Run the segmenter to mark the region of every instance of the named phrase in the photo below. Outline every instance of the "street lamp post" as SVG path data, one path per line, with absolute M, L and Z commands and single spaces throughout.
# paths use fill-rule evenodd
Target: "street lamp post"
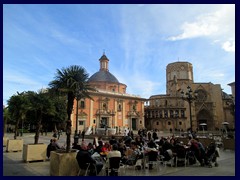
M 196 100 L 197 96 L 198 95 L 196 91 L 195 91 L 193 95 L 193 92 L 190 86 L 187 87 L 187 91 L 185 94 L 182 90 L 181 92 L 182 98 L 183 100 L 188 102 L 189 106 L 190 116 L 190 130 L 192 134 L 192 118 L 191 105 L 194 100 Z
M 76 102 L 77 100 L 76 109 L 76 125 L 75 123 L 76 126 L 74 138 L 74 144 L 78 144 L 79 137 L 78 134 L 78 102 L 80 98 L 79 97 L 79 91 L 77 88 L 76 93 Z

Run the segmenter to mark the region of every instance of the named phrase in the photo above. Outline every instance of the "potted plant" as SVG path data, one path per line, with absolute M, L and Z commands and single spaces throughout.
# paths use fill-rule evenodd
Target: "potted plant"
M 8 111 L 11 119 L 15 122 L 14 139 L 9 139 L 7 140 L 6 149 L 7 152 L 16 151 L 22 151 L 23 145 L 23 140 L 21 139 L 17 139 L 18 134 L 19 136 L 18 129 L 19 123 L 21 120 L 22 122 L 25 117 L 26 113 L 28 109 L 28 103 L 27 99 L 25 95 L 25 92 L 21 93 L 17 92 L 17 94 L 10 97 L 10 98 L 8 101 Z
M 41 160 L 45 161 L 46 160 L 46 156 L 47 144 L 37 142 L 39 141 L 39 137 L 40 131 L 42 125 L 42 121 L 43 115 L 54 115 L 55 111 L 55 108 L 53 102 L 49 96 L 48 93 L 42 92 L 37 93 L 28 91 L 29 105 L 29 109 L 28 107 L 29 112 L 30 112 L 35 115 L 35 121 L 36 129 L 34 139 L 34 143 L 30 144 L 24 144 L 23 147 L 23 152 L 22 157 L 25 162 Z
M 67 95 L 67 112 L 66 133 L 67 137 L 66 138 L 66 151 L 52 151 L 50 157 L 50 175 L 55 176 L 63 175 L 66 176 L 77 175 L 78 165 L 76 160 L 76 156 L 77 152 L 71 149 L 70 145 L 71 143 L 71 116 L 73 109 L 74 99 L 91 98 L 88 91 L 95 91 L 95 89 L 91 88 L 87 81 L 88 81 L 88 74 L 84 68 L 76 65 L 71 66 L 66 68 L 62 68 L 61 70 L 57 69 L 57 72 L 54 80 L 49 83 L 49 85 L 52 89 L 56 91 Z
M 8 137 L 5 136 L 6 132 L 6 126 L 7 122 L 10 118 L 9 111 L 8 113 L 8 109 L 9 108 L 5 107 L 4 106 L 3 113 L 4 124 L 3 129 L 4 127 L 3 132 L 3 146 L 5 147 L 7 144 Z

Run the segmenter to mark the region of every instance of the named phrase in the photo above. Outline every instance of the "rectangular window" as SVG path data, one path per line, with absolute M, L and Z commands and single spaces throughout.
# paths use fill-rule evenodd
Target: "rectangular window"
M 80 103 L 80 108 L 83 109 L 85 108 L 85 104 L 84 100 L 81 100 Z

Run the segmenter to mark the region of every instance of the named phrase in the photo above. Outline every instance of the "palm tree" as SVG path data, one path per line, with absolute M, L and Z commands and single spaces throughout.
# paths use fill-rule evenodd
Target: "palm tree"
M 14 139 L 17 139 L 18 129 L 19 122 L 24 120 L 26 116 L 26 114 L 29 109 L 29 104 L 28 100 L 26 96 L 26 92 L 18 93 L 17 91 L 17 95 L 12 95 L 8 101 L 8 107 L 10 115 L 12 119 L 15 123 L 15 128 Z
M 73 65 L 66 68 L 62 68 L 61 70 L 57 69 L 57 72 L 54 80 L 49 83 L 49 86 L 59 92 L 63 92 L 67 94 L 67 114 L 66 133 L 67 137 L 66 142 L 66 152 L 70 152 L 70 148 L 71 138 L 70 140 L 71 134 L 71 116 L 73 108 L 74 100 L 78 95 L 82 98 L 88 98 L 92 99 L 89 94 L 89 91 L 94 91 L 95 89 L 90 87 L 90 86 L 87 81 L 88 81 L 89 76 L 85 69 L 83 67 L 75 65 Z

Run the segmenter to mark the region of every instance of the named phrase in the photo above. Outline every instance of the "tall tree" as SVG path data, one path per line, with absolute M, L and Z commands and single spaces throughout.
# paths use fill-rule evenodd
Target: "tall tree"
M 61 70 L 57 69 L 56 75 L 54 80 L 49 83 L 49 86 L 54 89 L 58 91 L 65 92 L 67 95 L 67 119 L 68 117 L 66 124 L 66 133 L 67 137 L 66 142 L 67 147 L 66 148 L 66 152 L 70 152 L 71 136 L 71 116 L 73 108 L 74 100 L 76 96 L 80 96 L 82 98 L 88 98 L 92 99 L 89 94 L 89 91 L 92 91 L 96 89 L 91 88 L 87 81 L 88 81 L 89 76 L 85 69 L 83 67 L 75 65 L 73 65 L 66 68 L 62 68 Z
M 16 139 L 17 138 L 19 122 L 24 120 L 26 116 L 26 114 L 29 109 L 29 102 L 26 95 L 26 92 L 18 93 L 17 91 L 17 95 L 12 95 L 8 101 L 8 107 L 11 118 L 15 123 L 14 139 Z
M 6 130 L 6 126 L 8 122 L 10 119 L 10 114 L 8 110 L 8 107 L 5 107 L 3 110 L 3 117 L 4 121 L 3 128 L 3 137 L 5 134 Z
M 30 111 L 33 111 L 35 115 L 36 125 L 36 129 L 34 141 L 34 144 L 38 144 L 40 129 L 42 125 L 42 121 L 43 115 L 50 115 L 54 116 L 55 114 L 55 109 L 54 104 L 50 97 L 49 98 L 48 93 L 38 92 L 40 93 L 30 93 L 29 95 L 29 99 L 31 106 Z

